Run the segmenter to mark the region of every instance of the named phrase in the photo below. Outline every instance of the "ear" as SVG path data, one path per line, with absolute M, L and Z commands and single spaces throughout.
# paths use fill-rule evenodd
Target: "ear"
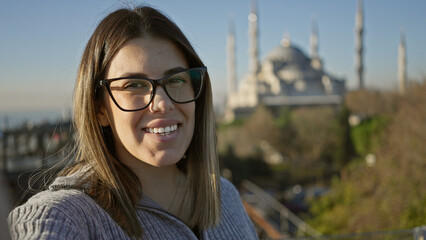
M 107 111 L 105 107 L 104 106 L 100 106 L 99 110 L 97 114 L 98 122 L 99 122 L 101 126 L 105 127 L 110 126 L 110 123 Z

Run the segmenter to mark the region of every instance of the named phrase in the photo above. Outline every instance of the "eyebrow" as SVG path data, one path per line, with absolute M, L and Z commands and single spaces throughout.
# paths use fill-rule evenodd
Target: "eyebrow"
M 134 77 L 139 77 L 148 78 L 148 75 L 144 73 L 125 73 L 121 75 L 117 78 Z M 173 73 L 187 69 L 183 67 L 176 67 L 171 69 L 166 70 L 163 74 L 163 76 L 166 76 Z
M 164 72 L 164 76 L 174 73 L 178 72 L 179 71 L 185 70 L 187 68 L 181 67 L 177 67 L 170 69 Z

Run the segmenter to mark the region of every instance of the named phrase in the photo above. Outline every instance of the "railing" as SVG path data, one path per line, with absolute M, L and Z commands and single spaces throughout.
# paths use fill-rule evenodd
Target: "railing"
M 333 235 L 329 235 L 319 236 L 314 238 L 310 237 L 306 237 L 282 238 L 280 239 L 287 240 L 314 240 L 312 239 L 319 240 L 372 240 L 370 239 L 379 240 L 426 240 L 426 226 L 417 227 L 417 228 L 401 230 L 386 231 L 382 231 L 359 233 L 339 234 Z
M 285 233 L 293 232 L 294 228 L 299 231 L 304 235 L 308 235 L 314 237 L 320 236 L 322 234 L 307 224 L 300 218 L 279 202 L 259 187 L 253 183 L 247 180 L 242 182 L 242 187 L 247 193 L 241 195 L 244 201 L 258 209 L 261 209 L 265 218 L 274 223 L 274 225 L 278 228 L 280 232 Z
M 241 196 L 247 211 L 257 225 L 265 232 L 267 236 L 260 236 L 261 239 L 305 240 L 372 240 L 426 240 L 426 226 L 417 227 L 412 229 L 355 233 L 328 235 L 323 235 L 319 232 L 307 224 L 274 198 L 252 182 L 246 180 L 242 182 L 242 192 Z M 301 232 L 290 234 L 288 233 L 292 232 L 291 226 Z M 300 235 L 306 235 L 301 237 L 290 237 Z

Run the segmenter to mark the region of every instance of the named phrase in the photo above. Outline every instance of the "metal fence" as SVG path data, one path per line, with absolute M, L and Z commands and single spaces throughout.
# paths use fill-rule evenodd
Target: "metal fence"
M 280 238 L 286 240 L 374 240 L 426 240 L 426 226 L 416 227 L 418 228 L 400 230 L 386 231 L 381 231 L 360 233 L 340 234 L 332 235 L 328 235 L 313 237 L 294 237 Z
M 315 237 L 316 236 L 320 236 L 320 233 L 306 223 L 300 218 L 279 202 L 255 184 L 245 179 L 242 183 L 242 189 L 245 193 L 242 194 L 242 199 L 249 204 L 257 209 L 261 210 L 262 213 L 260 214 L 264 220 L 271 223 L 272 228 L 273 227 L 281 232 L 283 236 L 288 235 L 297 235 L 298 233 Z
M 277 231 L 268 231 L 268 229 L 262 228 L 260 239 L 272 239 L 295 240 L 365 240 L 426 240 L 426 226 L 417 227 L 412 229 L 397 230 L 389 231 L 382 231 L 359 233 L 340 234 L 332 235 L 323 235 L 319 232 L 310 226 L 258 186 L 249 181 L 246 180 L 242 182 L 242 200 L 249 205 L 246 209 L 250 210 L 249 215 L 253 217 L 250 213 L 256 211 L 252 209 L 262 210 L 257 215 L 264 222 L 269 223 L 265 226 Z M 305 235 L 302 237 L 292 237 L 298 235 Z

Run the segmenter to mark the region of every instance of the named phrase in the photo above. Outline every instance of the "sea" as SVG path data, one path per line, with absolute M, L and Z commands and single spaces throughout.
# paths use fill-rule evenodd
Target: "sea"
M 58 109 L 54 110 L 32 110 L 20 111 L 16 110 L 8 111 L 0 111 L 0 137 L 3 129 L 12 129 L 19 128 L 23 126 L 27 126 L 29 124 L 36 125 L 46 123 L 55 123 L 63 119 L 67 119 L 72 114 L 70 109 Z

